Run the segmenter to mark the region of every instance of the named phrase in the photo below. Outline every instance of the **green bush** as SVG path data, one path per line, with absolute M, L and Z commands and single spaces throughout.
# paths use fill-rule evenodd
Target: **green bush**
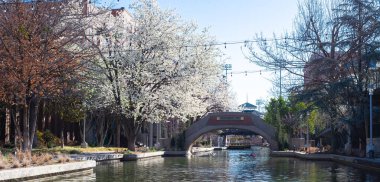
M 58 137 L 56 137 L 52 132 L 51 134 L 50 130 L 46 130 L 43 134 L 43 139 L 46 144 L 46 145 L 48 148 L 52 148 L 59 145 L 60 141 Z
M 36 132 L 37 140 L 37 148 L 44 148 L 46 147 L 46 143 L 43 137 L 44 133 L 40 131 L 38 131 Z
M 78 150 L 71 150 L 70 149 L 69 154 L 80 154 L 82 152 Z
M 4 148 L 13 149 L 15 147 L 13 143 L 5 143 L 3 146 Z

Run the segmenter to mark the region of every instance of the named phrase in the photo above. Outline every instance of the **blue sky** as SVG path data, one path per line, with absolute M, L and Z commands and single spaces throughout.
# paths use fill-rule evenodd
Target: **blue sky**
M 250 40 L 254 39 L 256 34 L 262 34 L 270 38 L 274 33 L 279 35 L 292 29 L 293 20 L 297 13 L 297 0 L 158 0 L 160 7 L 164 9 L 174 9 L 177 14 L 187 21 L 193 21 L 197 23 L 200 28 L 209 28 L 210 34 L 219 42 L 226 42 Z M 249 102 L 255 104 L 257 99 L 269 99 L 271 96 L 269 91 L 272 87 L 271 82 L 267 80 L 272 77 L 274 73 L 258 73 L 238 74 L 229 74 L 227 79 L 231 82 L 233 91 L 236 93 L 237 104 L 246 102 L 248 97 Z M 225 54 L 226 63 L 232 64 L 232 72 L 239 72 L 259 70 L 263 69 L 248 61 L 244 56 L 241 50 L 242 43 L 235 45 L 227 45 L 227 48 L 221 47 L 221 49 Z M 118 6 L 122 6 L 127 7 L 131 0 L 120 0 Z

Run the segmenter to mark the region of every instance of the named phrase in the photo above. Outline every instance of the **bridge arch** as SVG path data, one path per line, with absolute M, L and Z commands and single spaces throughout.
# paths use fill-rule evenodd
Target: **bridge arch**
M 251 113 L 233 112 L 222 112 L 220 113 L 209 113 L 209 114 L 190 126 L 185 133 L 185 149 L 188 153 L 192 146 L 194 141 L 198 139 L 202 135 L 215 130 L 226 129 L 239 129 L 248 130 L 262 136 L 270 145 L 271 150 L 278 150 L 278 143 L 275 138 L 276 134 L 275 128 L 267 124 L 259 117 Z

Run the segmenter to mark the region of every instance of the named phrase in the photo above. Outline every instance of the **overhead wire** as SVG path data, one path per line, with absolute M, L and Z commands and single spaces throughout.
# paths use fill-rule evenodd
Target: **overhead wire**
M 178 46 L 174 46 L 160 47 L 160 50 L 179 49 L 183 49 L 188 50 L 188 48 L 193 48 L 204 47 L 206 51 L 207 49 L 207 47 L 220 46 L 224 46 L 225 49 L 227 49 L 227 45 L 245 44 L 245 48 L 249 43 L 255 43 L 263 41 L 273 41 L 284 40 L 287 38 L 276 38 L 274 39 L 253 39 L 249 40 L 249 39 L 241 41 L 232 41 L 218 42 L 214 42 L 210 41 L 210 43 L 198 44 L 190 44 Z M 145 48 L 140 48 L 136 49 L 136 48 L 124 50 L 119 50 L 117 51 L 121 52 L 142 51 L 156 48 L 157 47 L 159 46 L 153 44 L 149 47 Z M 133 46 L 133 42 L 134 41 L 130 40 L 129 45 L 131 47 Z M 93 34 L 91 35 L 85 35 L 88 36 L 100 36 L 102 35 Z

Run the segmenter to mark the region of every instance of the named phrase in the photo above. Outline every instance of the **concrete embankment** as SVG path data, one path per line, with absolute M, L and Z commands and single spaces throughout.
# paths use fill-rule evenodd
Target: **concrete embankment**
M 187 156 L 187 152 L 185 151 L 165 151 L 163 157 L 175 157 L 180 156 L 178 157 L 183 157 Z
M 13 169 L 8 169 L 0 170 L 0 181 L 23 181 L 33 179 L 57 175 L 82 171 L 92 170 L 96 166 L 96 162 L 94 161 L 81 161 L 77 162 L 73 162 L 61 164 L 56 164 L 41 166 L 29 167 Z
M 70 157 L 71 158 L 75 160 L 93 160 L 97 162 L 107 161 L 114 160 L 120 160 L 123 158 L 124 154 L 108 152 L 102 152 L 104 153 L 99 152 L 97 153 L 89 153 L 75 154 L 71 154 Z
M 72 155 L 71 157 L 78 160 L 96 160 L 97 162 L 104 161 L 119 159 L 122 161 L 130 161 L 143 160 L 151 158 L 160 157 L 176 157 L 178 156 L 183 157 L 188 155 L 187 151 L 158 151 L 154 152 L 139 153 L 133 154 L 98 154 L 100 153 L 94 154 L 84 154 Z M 208 148 L 198 147 L 193 147 L 192 152 L 194 154 L 201 153 L 205 153 L 213 151 L 215 149 L 212 147 Z
M 124 154 L 123 159 L 122 157 L 121 161 L 131 161 L 142 160 L 159 157 L 183 157 L 187 156 L 187 152 L 185 151 L 159 151 L 155 152 L 152 152 L 136 154 Z
M 97 152 L 99 153 L 94 153 L 72 154 L 68 156 L 76 162 L 65 163 L 63 164 L 56 164 L 41 166 L 35 166 L 31 167 L 21 168 L 8 169 L 0 170 L 0 181 L 21 181 L 55 176 L 65 174 L 80 172 L 85 172 L 89 171 L 92 172 L 93 168 L 96 167 L 97 162 L 114 161 L 118 162 L 123 158 L 124 154 L 121 154 L 109 152 Z
M 149 159 L 157 157 L 184 156 L 188 155 L 186 151 L 159 151 L 155 152 L 151 152 L 134 154 L 123 154 L 108 152 L 89 153 L 77 154 L 72 154 L 68 157 L 78 162 L 73 162 L 61 164 L 57 164 L 41 166 L 37 166 L 22 168 L 8 169 L 0 170 L 0 181 L 21 181 L 55 176 L 59 175 L 84 171 L 92 171 L 94 167 L 96 167 L 97 163 L 110 162 L 131 161 Z M 197 152 L 211 151 L 211 148 L 196 148 Z
M 380 158 L 372 158 L 374 159 L 366 158 L 354 157 L 346 156 L 331 154 L 307 154 L 302 152 L 286 151 L 272 151 L 271 153 L 271 157 L 293 157 L 308 160 L 320 160 L 331 161 L 344 164 L 363 169 L 369 170 L 380 171 Z
M 156 157 L 162 157 L 164 155 L 164 151 L 159 151 L 157 152 L 151 152 L 135 154 L 126 154 L 123 156 L 122 161 L 135 161 L 135 160 L 151 158 Z

